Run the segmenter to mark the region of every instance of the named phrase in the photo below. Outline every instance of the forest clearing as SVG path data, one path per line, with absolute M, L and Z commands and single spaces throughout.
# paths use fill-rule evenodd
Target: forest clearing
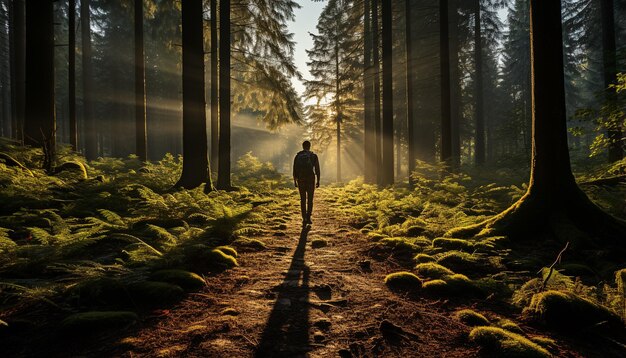
M 183 0 L 0 0 L 0 356 L 14 357 L 626 357 L 626 0 Z

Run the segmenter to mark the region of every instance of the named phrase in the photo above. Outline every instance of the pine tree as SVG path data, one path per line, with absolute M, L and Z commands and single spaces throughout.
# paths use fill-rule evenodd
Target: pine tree
M 356 29 L 359 25 L 358 17 L 352 15 L 354 3 L 344 0 L 330 0 L 320 15 L 317 27 L 318 34 L 312 34 L 313 42 L 313 48 L 306 51 L 311 60 L 307 63 L 314 79 L 305 83 L 306 87 L 305 98 L 316 98 L 316 104 L 310 107 L 308 111 L 317 140 L 327 141 L 330 136 L 331 127 L 335 138 L 337 154 L 336 170 L 337 182 L 341 182 L 341 146 L 342 134 L 346 129 L 341 126 L 347 124 L 354 128 L 358 122 L 360 113 L 357 107 L 360 97 L 358 91 L 361 87 L 361 64 L 359 60 L 359 40 Z

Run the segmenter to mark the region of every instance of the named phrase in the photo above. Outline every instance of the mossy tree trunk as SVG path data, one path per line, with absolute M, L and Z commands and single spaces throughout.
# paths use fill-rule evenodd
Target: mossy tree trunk
M 11 53 L 12 57 L 11 66 L 11 75 L 13 114 L 12 126 L 14 138 L 23 144 L 23 127 L 25 107 L 25 19 L 25 5 L 24 0 L 13 0 L 11 10 Z
M 26 1 L 26 40 L 25 77 L 26 81 L 25 96 L 24 144 L 40 147 L 47 153 L 44 166 L 47 171 L 51 170 L 52 160 L 56 143 L 56 130 L 54 89 L 54 39 L 53 6 L 52 0 L 47 0 L 39 2 Z
M 622 241 L 626 234 L 626 227 L 623 222 L 605 213 L 589 200 L 587 196 L 580 190 L 571 171 L 567 141 L 563 60 L 563 48 L 554 44 L 562 44 L 560 1 L 531 0 L 531 25 L 530 29 L 531 43 L 532 129 L 532 149 L 530 182 L 526 194 L 512 206 L 500 214 L 481 223 L 468 227 L 450 230 L 449 236 L 466 236 L 507 235 L 514 238 L 525 238 L 530 233 L 550 233 L 558 239 L 574 241 L 592 236 L 598 236 L 614 242 Z
M 206 120 L 205 97 L 203 30 L 203 21 L 202 0 L 185 0 L 182 4 L 182 47 L 183 123 L 183 167 L 181 177 L 175 186 L 191 189 L 206 183 L 207 190 L 212 188 L 209 168 Z

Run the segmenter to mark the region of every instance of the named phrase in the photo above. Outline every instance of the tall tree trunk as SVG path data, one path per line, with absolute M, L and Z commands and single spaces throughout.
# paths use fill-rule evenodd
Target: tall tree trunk
M 337 151 L 337 155 L 336 172 L 337 182 L 341 182 L 341 127 L 342 113 L 340 101 L 340 84 L 339 61 L 339 15 L 337 15 L 336 21 L 335 44 L 335 79 L 336 77 L 335 86 L 336 86 L 335 90 L 336 120 Z
M 450 66 L 449 43 L 448 1 L 449 0 L 440 0 L 440 67 L 441 89 L 441 137 L 440 160 L 449 167 L 452 156 L 451 136 L 451 117 L 450 106 L 451 102 L 450 93 Z
M 603 55 L 605 98 L 610 105 L 616 101 L 614 90 L 608 87 L 616 82 L 616 76 L 617 72 L 616 59 L 615 20 L 614 22 L 614 0 L 601 0 L 600 6 L 602 21 L 602 33 Z M 609 162 L 615 162 L 623 158 L 622 140 L 623 136 L 623 131 L 620 120 L 609 122 L 608 135 L 609 139 L 608 158 Z
M 11 31 L 12 36 L 11 47 L 12 58 L 11 65 L 12 100 L 13 108 L 12 129 L 14 138 L 22 144 L 24 140 L 23 133 L 23 127 L 25 112 L 25 45 L 26 41 L 25 36 L 25 4 L 24 0 L 15 0 L 12 2 Z
M 451 169 L 455 171 L 460 168 L 461 154 L 460 128 L 461 114 L 461 86 L 459 62 L 459 27 L 458 0 L 451 0 L 448 11 L 449 17 L 449 27 L 451 30 L 449 38 L 450 60 L 450 129 L 451 137 L 450 141 L 451 149 Z
M 378 9 L 380 0 L 372 0 L 372 14 L 371 18 L 372 22 L 371 29 L 372 33 L 373 51 L 372 66 L 373 64 L 372 73 L 374 80 L 373 88 L 374 92 L 374 117 L 375 141 L 375 148 L 376 184 L 381 185 L 383 181 L 382 154 L 382 139 L 381 116 L 380 78 L 380 66 L 379 47 L 380 43 L 379 38 L 379 22 Z
M 76 68 L 75 64 L 76 56 L 76 30 L 75 21 L 76 7 L 75 0 L 68 0 L 68 86 L 69 108 L 69 130 L 70 132 L 69 139 L 72 150 L 77 151 L 78 149 L 78 130 L 76 118 L 76 87 L 75 78 Z
M 146 106 L 145 70 L 143 31 L 143 0 L 135 0 L 134 13 L 134 29 L 135 51 L 135 115 L 136 149 L 136 154 L 141 161 L 147 161 L 147 129 Z
M 98 138 L 95 126 L 95 119 L 93 115 L 93 78 L 92 53 L 90 19 L 90 0 L 81 0 L 81 7 L 80 11 L 81 19 L 82 63 L 83 99 L 83 111 L 85 134 L 84 132 L 85 142 L 85 155 L 88 160 L 94 160 L 98 155 Z
M 386 186 L 394 184 L 394 147 L 393 116 L 393 83 L 392 60 L 392 48 L 393 44 L 392 31 L 392 0 L 382 0 L 381 12 L 382 22 L 382 48 L 383 82 L 383 109 L 382 132 L 382 168 L 383 173 L 382 180 L 382 185 Z
M 26 79 L 25 94 L 25 103 L 24 140 L 27 145 L 45 148 L 53 153 L 55 145 L 55 111 L 54 88 L 54 41 L 53 4 L 52 0 L 40 1 L 42 2 L 26 1 L 26 18 L 28 22 L 26 29 L 26 62 L 25 75 Z
M 218 82 L 218 26 L 217 28 L 218 17 L 217 0 L 210 0 L 210 39 L 211 43 L 210 56 L 210 73 L 211 77 L 210 88 L 210 121 L 211 125 L 210 160 L 211 165 L 213 168 L 217 168 L 219 157 L 219 123 Z
M 373 106 L 373 79 L 374 73 L 372 65 L 372 42 L 371 17 L 372 7 L 376 0 L 364 0 L 364 74 L 363 78 L 364 82 L 364 181 L 367 183 L 376 183 L 376 147 L 375 143 L 376 139 Z
M 218 169 L 217 188 L 223 190 L 232 190 L 230 175 L 231 165 L 230 159 L 231 151 L 231 137 L 230 117 L 231 113 L 230 66 L 230 0 L 220 0 L 219 11 L 219 18 L 220 26 L 219 35 L 220 39 L 219 50 L 219 125 L 219 150 Z
M 620 245 L 623 255 L 623 239 L 626 234 L 626 223 L 605 213 L 591 202 L 577 185 L 571 170 L 567 137 L 563 59 L 560 1 L 530 0 L 530 12 L 532 112 L 532 151 L 530 180 L 526 194 L 512 206 L 500 214 L 479 224 L 450 231 L 447 235 L 456 236 L 485 235 L 507 235 L 520 239 L 537 236 L 528 233 L 538 232 L 549 233 L 564 241 L 571 241 L 574 247 L 587 246 L 589 237 L 598 237 Z M 593 235 L 584 236 L 585 232 Z
M 475 51 L 474 51 L 476 91 L 475 96 L 475 104 L 476 108 L 475 117 L 475 165 L 483 165 L 485 161 L 485 132 L 484 113 L 483 90 L 483 75 L 482 42 L 481 13 L 481 5 L 480 0 L 476 0 L 475 8 L 474 33 Z
M 205 183 L 207 189 L 212 189 L 208 156 L 205 99 L 204 53 L 203 42 L 203 21 L 202 0 L 184 0 L 181 7 L 182 19 L 182 56 L 183 98 L 183 168 L 181 176 L 175 186 L 189 189 L 197 187 Z
M 409 184 L 412 189 L 414 185 L 414 182 L 411 175 L 415 168 L 416 160 L 415 155 L 414 122 L 413 81 L 414 77 L 413 72 L 412 36 L 412 31 L 411 24 L 412 20 L 411 11 L 411 0 L 405 0 L 405 39 L 406 57 L 405 61 L 406 65 L 406 96 L 407 118 L 408 166 Z

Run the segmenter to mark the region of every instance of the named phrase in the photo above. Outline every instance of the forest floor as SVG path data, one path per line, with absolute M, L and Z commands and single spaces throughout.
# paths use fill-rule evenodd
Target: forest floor
M 332 205 L 332 189 L 321 189 L 317 191 L 312 226 L 302 229 L 296 197 L 283 198 L 283 207 L 290 212 L 286 230 L 258 237 L 267 244 L 267 249 L 259 252 L 242 252 L 238 259 L 240 266 L 220 274 L 207 277 L 207 286 L 203 291 L 190 294 L 187 299 L 169 309 L 155 311 L 132 330 L 83 342 L 69 351 L 66 345 L 57 348 L 65 355 L 91 356 L 154 357 L 370 357 L 461 357 L 488 356 L 467 339 L 470 328 L 454 318 L 453 313 L 462 308 L 479 308 L 488 315 L 515 315 L 505 307 L 494 306 L 483 300 L 463 301 L 409 297 L 393 293 L 384 284 L 385 275 L 400 268 L 393 259 L 374 261 L 367 252 L 369 246 L 367 237 L 349 225 L 348 216 Z M 588 346 L 572 348 L 570 344 L 558 339 L 553 351 L 559 356 L 574 357 L 595 356 L 593 342 L 588 342 Z M 539 333 L 536 329 L 521 325 L 526 333 L 532 335 Z M 599 351 L 597 356 L 612 356 Z

